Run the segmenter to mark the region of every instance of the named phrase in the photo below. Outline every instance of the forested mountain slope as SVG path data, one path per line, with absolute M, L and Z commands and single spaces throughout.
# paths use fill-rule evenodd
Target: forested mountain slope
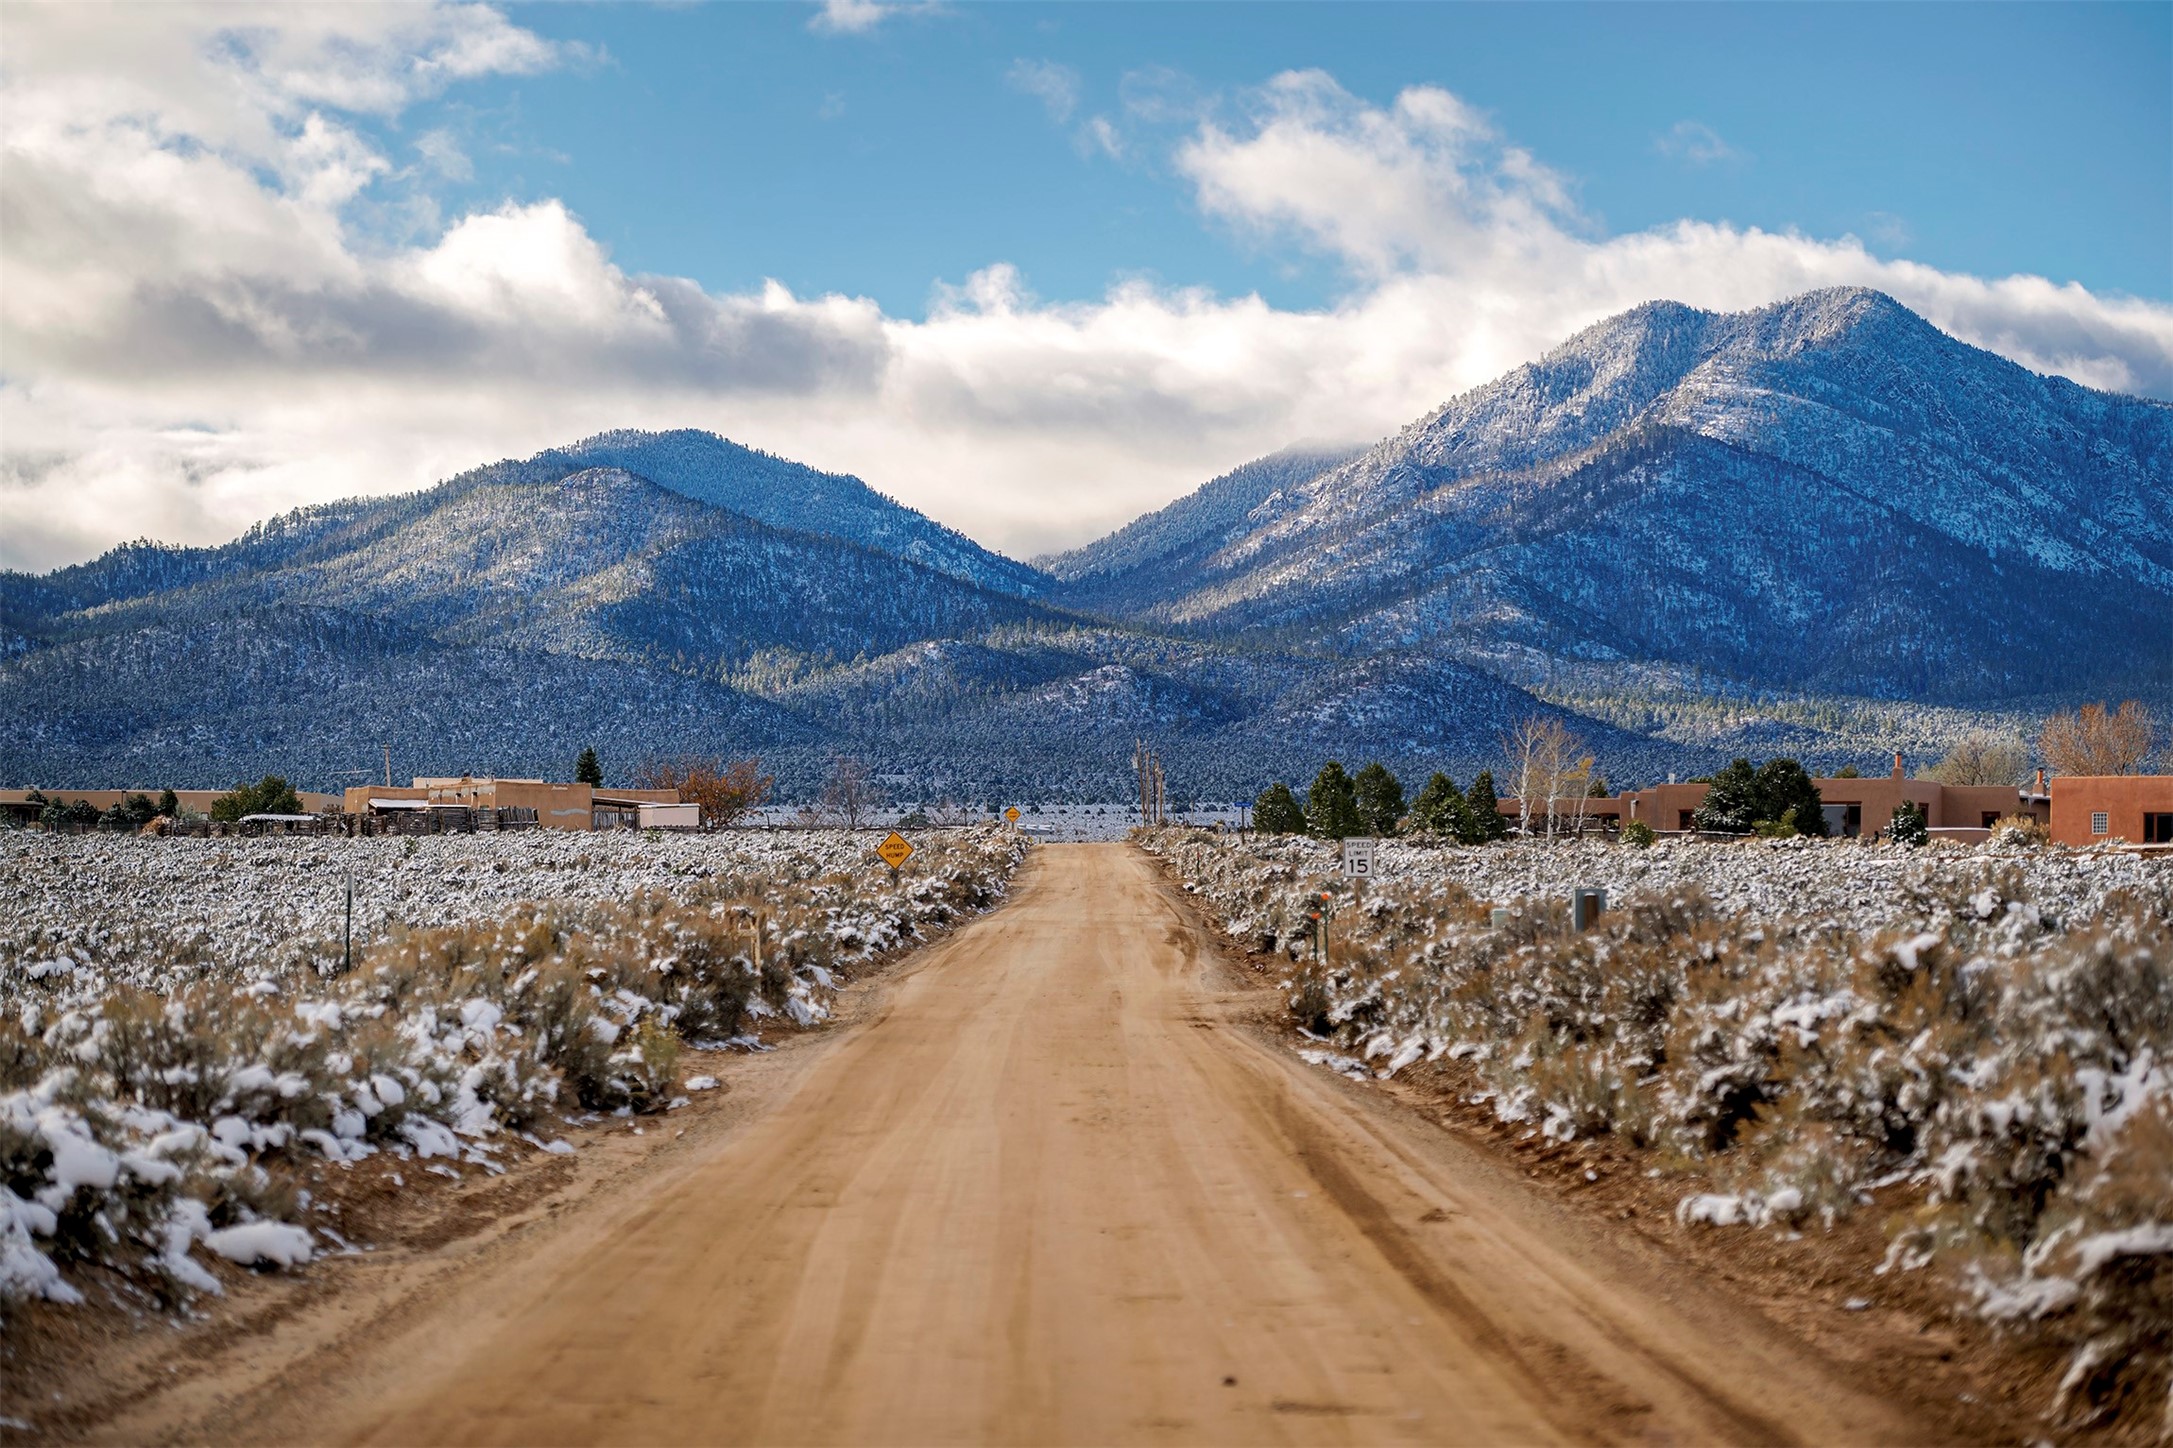
M 1032 566 L 997 556 L 866 487 L 697 432 L 617 433 L 468 471 L 426 492 L 298 509 L 215 549 L 136 544 L 43 576 L 0 574 L 0 784 L 204 786 L 269 771 L 334 786 L 394 748 L 400 771 L 564 774 L 585 742 L 625 765 L 644 754 L 759 752 L 803 798 L 841 750 L 863 755 L 905 796 L 1122 798 L 1133 738 L 1155 739 L 1182 795 L 1247 796 L 1272 776 L 1303 782 L 1323 758 L 1382 759 L 1406 774 L 1502 767 L 1501 734 L 1533 713 L 1563 717 L 1617 784 L 1703 770 L 1735 753 L 1796 755 L 1817 768 L 1927 752 L 1978 721 L 2012 731 L 2056 702 L 2110 696 L 2173 700 L 2173 407 L 2046 379 L 1951 339 L 1879 293 L 1839 289 L 1731 317 L 1658 302 L 1611 319 L 1357 454 L 1297 447 L 1242 466 L 1100 541 Z
M 1300 483 L 1236 537 L 1205 537 L 1108 607 L 1217 636 L 1336 637 L 1341 647 L 1432 647 L 1477 660 L 1526 649 L 1572 657 L 1656 660 L 1714 669 L 1757 684 L 1830 688 L 1914 698 L 1999 695 L 2061 679 L 2081 685 L 2173 676 L 2173 408 L 2040 376 L 1946 336 L 1881 293 L 1845 288 L 1730 317 L 1657 302 L 1594 326 L 1538 361 L 1452 402 L 1351 461 Z
M 1057 580 L 1056 595 L 1065 602 L 1083 607 L 1135 611 L 1144 604 L 1182 595 L 1193 587 L 1189 570 L 1202 558 L 1244 537 L 1277 512 L 1307 482 L 1357 456 L 1358 449 L 1289 448 L 1240 466 L 1159 510 L 1081 548 L 1035 561 Z
M 541 480 L 599 467 L 623 469 L 687 497 L 782 529 L 828 536 L 891 555 L 989 589 L 1031 596 L 1044 592 L 1049 580 L 1034 568 L 985 549 L 962 534 L 892 500 L 853 476 L 823 472 L 698 430 L 684 429 L 658 433 L 623 430 L 599 434 L 565 448 L 548 450 L 522 462 L 500 464 L 479 471 L 483 476 L 505 471 L 522 480 Z

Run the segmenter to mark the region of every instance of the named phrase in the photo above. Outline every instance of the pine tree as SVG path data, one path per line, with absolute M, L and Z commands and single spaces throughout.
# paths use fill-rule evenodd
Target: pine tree
M 1783 758 L 1768 761 L 1757 773 L 1758 817 L 1760 822 L 1792 821 L 1795 833 L 1822 838 L 1828 835 L 1829 829 L 1824 813 L 1822 798 L 1807 773 L 1796 760 Z
M 1352 781 L 1339 761 L 1330 760 L 1318 773 L 1305 801 L 1305 812 L 1309 833 L 1321 839 L 1340 840 L 1360 833 L 1363 828 Z
M 1445 773 L 1437 771 L 1426 782 L 1410 811 L 1411 819 L 1415 828 L 1445 837 L 1460 838 L 1466 832 L 1463 816 L 1466 807 L 1462 793 Z
M 593 746 L 583 749 L 577 761 L 574 773 L 575 781 L 595 787 L 601 787 L 604 781 L 600 760 Z
M 300 814 L 305 812 L 297 794 L 283 777 L 267 774 L 258 784 L 239 783 L 234 790 L 214 800 L 210 811 L 211 819 L 232 823 L 252 814 Z
M 1463 818 L 1463 829 L 1459 836 L 1460 842 L 1468 844 L 1482 844 L 1505 837 L 1508 826 L 1498 807 L 1498 798 L 1490 771 L 1481 771 L 1467 793 Z
M 1713 776 L 1706 796 L 1693 817 L 1699 830 L 1733 834 L 1766 833 L 1794 833 L 1822 837 L 1828 833 L 1821 796 L 1800 764 L 1792 759 L 1774 759 L 1755 769 L 1746 758 L 1738 758 Z
M 1306 831 L 1306 817 L 1286 783 L 1277 781 L 1261 791 L 1254 802 L 1253 823 L 1255 829 L 1264 834 L 1297 834 Z
M 1405 811 L 1404 791 L 1399 779 L 1381 763 L 1374 761 L 1364 766 L 1354 779 L 1354 792 L 1361 830 L 1384 837 L 1396 834 Z
M 1719 833 L 1750 834 L 1758 820 L 1760 803 L 1757 774 L 1747 758 L 1738 757 L 1712 777 L 1706 796 L 1694 813 L 1694 823 L 1699 830 Z

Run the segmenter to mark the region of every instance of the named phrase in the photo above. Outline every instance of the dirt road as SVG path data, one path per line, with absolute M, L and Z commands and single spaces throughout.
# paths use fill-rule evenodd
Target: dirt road
M 1239 1000 L 1179 901 L 1129 846 L 1044 847 L 1005 908 L 925 953 L 870 1019 L 828 1042 L 776 1101 L 667 1182 L 564 1226 L 484 1280 L 364 1336 L 314 1385 L 287 1380 L 219 1409 L 213 1435 L 385 1443 L 1554 1441 L 1891 1442 L 1925 1436 L 1896 1406 L 1863 1397 L 1754 1314 L 1691 1281 L 1670 1281 L 1581 1226 L 1487 1156 L 1229 1020 Z

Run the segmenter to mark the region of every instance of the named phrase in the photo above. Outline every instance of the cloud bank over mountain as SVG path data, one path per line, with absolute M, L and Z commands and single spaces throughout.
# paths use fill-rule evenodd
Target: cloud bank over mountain
M 1875 285 L 1962 339 L 2090 385 L 2173 398 L 2173 307 L 2028 276 L 1982 278 L 1876 257 L 1860 243 L 1692 220 L 1610 237 L 1576 209 L 1573 186 L 1448 90 L 1419 85 L 1377 105 L 1317 71 L 1291 72 L 1197 110 L 1176 131 L 1109 129 L 1106 155 L 1157 145 L 1205 219 L 1248 245 L 1298 248 L 1332 258 L 1349 279 L 1339 301 L 1320 311 L 1131 280 L 1090 301 L 1044 301 L 1000 258 L 956 285 L 936 285 L 924 317 L 891 316 L 865 297 L 711 292 L 694 279 L 628 273 L 564 203 L 544 197 L 446 216 L 432 187 L 465 165 L 452 138 L 426 134 L 398 152 L 368 128 L 471 78 L 599 64 L 596 54 L 536 35 L 484 6 L 334 7 L 236 12 L 164 5 L 137 12 L 126 30 L 83 7 L 12 12 L 5 60 L 0 315 L 0 566 L 48 568 L 135 535 L 210 542 L 296 503 L 420 486 L 474 462 L 610 426 L 700 426 L 869 481 L 988 544 L 1021 554 L 1080 541 L 1235 463 L 1303 437 L 1327 443 L 1376 437 L 1596 320 L 1653 297 L 1733 311 L 1834 284 Z

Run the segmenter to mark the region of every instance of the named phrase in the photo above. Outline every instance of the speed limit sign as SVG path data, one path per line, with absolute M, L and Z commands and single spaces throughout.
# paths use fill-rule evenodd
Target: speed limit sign
M 1372 838 L 1351 837 L 1343 840 L 1341 874 L 1348 878 L 1368 878 L 1374 870 L 1376 840 Z

